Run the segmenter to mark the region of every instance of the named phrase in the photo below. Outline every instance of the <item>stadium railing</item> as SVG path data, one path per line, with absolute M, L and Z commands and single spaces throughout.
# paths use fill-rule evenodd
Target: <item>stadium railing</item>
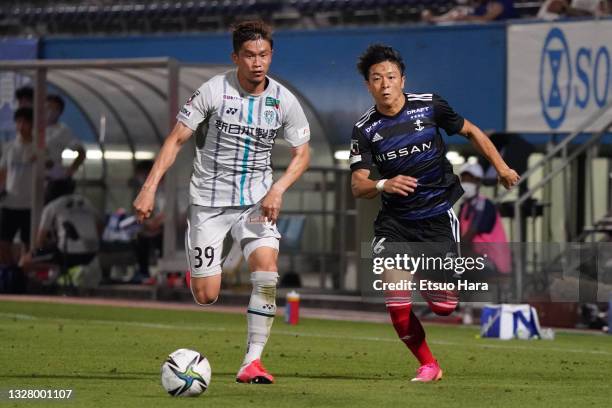
M 612 120 L 606 122 L 602 129 L 591 134 L 585 141 L 581 141 L 580 145 L 570 151 L 570 146 L 596 122 L 605 116 L 608 112 L 612 111 L 612 100 L 600 110 L 587 117 L 576 130 L 567 136 L 558 144 L 548 151 L 545 156 L 521 175 L 519 185 L 528 183 L 529 177 L 540 171 L 544 171 L 544 176 L 538 182 L 531 186 L 514 201 L 513 236 L 520 240 L 524 236 L 523 213 L 525 203 L 534 196 L 536 192 L 551 184 L 556 176 L 564 172 L 583 155 L 587 154 L 587 163 L 591 162 L 594 157 L 593 149 L 604 135 L 612 129 Z M 521 301 L 523 297 L 525 275 L 527 263 L 523 245 L 519 245 L 514 249 L 519 253 L 515 255 L 515 287 L 517 300 Z M 495 199 L 498 204 L 503 202 L 512 192 L 506 191 Z M 570 241 L 578 239 L 578 235 L 568 237 Z M 586 172 L 591 171 L 590 166 L 586 166 Z M 562 161 L 557 163 L 560 153 Z M 568 198 L 574 195 L 569 191 Z M 592 181 L 592 176 L 586 178 Z M 590 220 L 592 226 L 595 220 Z M 593 193 L 594 187 L 589 192 Z M 591 218 L 594 212 L 591 211 Z

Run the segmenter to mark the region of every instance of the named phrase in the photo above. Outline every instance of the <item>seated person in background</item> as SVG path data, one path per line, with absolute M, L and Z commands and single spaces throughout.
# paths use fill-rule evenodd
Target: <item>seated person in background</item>
M 163 243 L 163 234 L 164 214 L 163 209 L 156 209 L 156 213 L 150 218 L 145 220 L 142 224 L 142 228 L 139 232 L 137 236 L 135 245 L 138 263 L 138 270 L 132 281 L 135 283 L 155 284 L 155 278 L 150 276 L 149 264 L 152 251 L 158 250 L 162 255 Z
M 465 21 L 487 22 L 490 21 L 501 21 L 516 18 L 518 17 L 515 9 L 513 0 L 477 0 L 474 12 L 466 17 Z
M 84 147 L 74 135 L 69 127 L 64 123 L 59 121 L 65 106 L 63 99 L 59 95 L 51 94 L 47 96 L 46 105 L 47 120 L 46 137 L 47 156 L 45 165 L 46 169 L 46 176 L 48 181 L 45 196 L 45 203 L 50 202 L 54 198 L 49 194 L 52 189 L 52 185 L 55 181 L 73 177 L 76 172 L 85 159 L 86 155 Z M 62 152 L 66 149 L 70 149 L 77 152 L 77 156 L 69 167 L 65 168 L 62 163 Z
M 500 274 L 508 274 L 511 270 L 511 254 L 503 224 L 499 213 L 494 203 L 489 199 L 479 193 L 483 172 L 482 167 L 476 163 L 472 164 L 466 163 L 460 170 L 461 185 L 464 191 L 464 200 L 461 205 L 459 215 L 462 249 L 465 248 L 477 255 L 485 255 L 495 268 L 496 272 Z
M 567 0 L 546 0 L 542 5 L 538 11 L 537 18 L 549 21 L 569 17 L 600 17 L 608 14 L 609 12 L 608 2 L 605 0 L 572 0 L 571 3 Z
M 472 0 L 468 3 L 473 7 L 470 12 L 466 12 L 466 9 L 458 7 L 441 16 L 434 16 L 429 10 L 425 10 L 422 14 L 422 20 L 428 22 L 437 23 L 461 21 L 472 22 L 478 22 L 501 21 L 509 19 L 516 18 L 517 14 L 515 9 L 513 0 Z
M 34 145 L 32 141 L 33 119 L 33 113 L 31 108 L 18 108 L 14 115 L 17 133 L 17 137 L 5 146 L 0 161 L 0 204 L 2 208 L 0 212 L 0 264 L 7 265 L 16 265 L 12 250 L 13 241 L 17 232 L 27 252 L 30 242 L 31 197 L 34 163 L 36 159 Z
M 142 283 L 151 284 L 155 283 L 154 278 L 150 276 L 149 263 L 152 251 L 157 250 L 161 253 L 163 244 L 163 232 L 165 199 L 162 185 L 160 189 L 160 194 L 156 195 L 155 207 L 153 215 L 142 222 L 140 230 L 136 238 L 135 247 L 138 263 L 138 270 L 131 283 Z M 133 179 L 135 190 L 139 191 L 145 180 L 153 165 L 153 160 L 142 160 L 137 163 L 135 167 L 135 171 Z
M 156 277 L 150 275 L 150 265 L 151 255 L 154 251 L 158 251 L 159 255 L 163 255 L 163 237 L 166 208 L 166 196 L 165 192 L 169 187 L 162 178 L 157 194 L 155 196 L 155 205 L 152 215 L 148 218 L 142 221 L 140 229 L 136 237 L 135 248 L 138 264 L 138 270 L 132 280 L 132 283 L 156 284 Z M 154 160 L 141 160 L 136 163 L 134 175 L 130 183 L 137 193 L 140 190 L 153 166 Z M 186 225 L 188 204 L 186 201 L 187 195 L 181 194 L 180 189 L 177 188 L 176 206 L 177 210 L 176 227 L 185 229 Z
M 90 202 L 85 197 L 74 193 L 75 183 L 70 178 L 53 183 L 53 193 L 57 198 L 44 206 L 33 251 L 22 258 L 21 265 L 25 270 L 56 265 L 66 269 L 79 265 L 88 265 L 96 255 L 99 248 L 99 238 L 101 226 L 97 212 Z
M 471 5 L 472 2 L 469 0 L 456 0 L 456 6 L 452 8 L 444 14 L 435 17 L 429 9 L 424 9 L 421 14 L 422 21 L 430 23 L 443 23 L 447 22 L 460 21 L 472 13 L 474 9 Z

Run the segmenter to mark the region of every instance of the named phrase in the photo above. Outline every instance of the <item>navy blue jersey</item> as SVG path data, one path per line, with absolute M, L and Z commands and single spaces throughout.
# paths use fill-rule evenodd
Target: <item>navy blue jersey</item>
M 458 177 L 453 172 L 452 167 L 446 156 L 447 151 L 445 143 L 440 132 L 441 127 L 449 136 L 458 132 L 463 128 L 464 119 L 453 110 L 444 99 L 434 94 L 415 94 L 407 93 L 405 103 L 401 111 L 392 117 L 383 115 L 374 107 L 367 111 L 355 125 L 352 133 L 350 164 L 351 170 L 364 169 L 370 170 L 375 164 L 382 178 L 389 179 L 399 175 L 411 176 L 419 180 L 415 192 L 403 197 L 397 194 L 382 193 L 383 211 L 400 218 L 413 220 L 432 217 L 448 211 L 463 193 Z

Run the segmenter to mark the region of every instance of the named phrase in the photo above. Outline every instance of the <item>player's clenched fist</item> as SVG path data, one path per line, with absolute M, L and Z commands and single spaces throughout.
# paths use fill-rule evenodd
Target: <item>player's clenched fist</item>
M 406 196 L 411 193 L 413 193 L 417 186 L 417 179 L 409 176 L 399 175 L 387 180 L 384 184 L 384 189 L 385 193 L 398 194 L 402 196 Z
M 498 178 L 499 178 L 499 182 L 507 189 L 509 189 L 516 185 L 519 181 L 520 180 L 520 176 L 512 169 L 508 168 L 505 172 L 500 172 Z
M 261 203 L 262 215 L 267 218 L 267 220 L 273 224 L 275 224 L 278 218 L 282 204 L 282 192 L 278 190 L 273 186 L 263 199 Z
M 133 203 L 133 206 L 137 216 L 138 222 L 142 222 L 143 220 L 151 216 L 154 207 L 155 195 L 155 191 L 144 188 L 140 190 L 140 191 Z

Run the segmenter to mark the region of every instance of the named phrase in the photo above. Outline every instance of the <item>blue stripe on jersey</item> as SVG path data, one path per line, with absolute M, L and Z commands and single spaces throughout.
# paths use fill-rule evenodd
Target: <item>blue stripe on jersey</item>
M 438 182 L 444 173 L 444 168 L 437 166 L 430 169 L 424 171 L 420 173 L 418 180 L 420 185 L 425 185 L 429 184 L 433 182 Z
M 432 207 L 426 206 L 421 208 L 415 209 L 409 209 L 403 210 L 404 207 L 393 207 L 393 214 L 401 218 L 412 220 L 415 220 L 432 217 L 439 215 L 449 210 L 453 206 L 447 201 L 445 200 L 437 204 Z
M 210 205 L 214 207 L 215 205 L 216 186 L 217 180 L 218 158 L 220 146 L 221 134 L 221 130 L 219 129 L 216 136 L 216 141 L 214 145 L 213 173 L 215 175 L 213 178 L 212 187 L 211 200 Z M 228 81 L 225 77 L 223 84 L 223 95 L 227 94 Z M 225 110 L 226 101 L 227 100 L 223 99 L 220 112 L 222 113 L 226 111 Z
M 246 134 L 245 141 L 245 148 L 242 163 L 242 170 L 240 184 L 240 205 L 245 205 L 244 191 L 244 187 L 246 179 L 247 171 L 247 164 L 249 155 L 250 137 Z M 253 124 L 254 97 L 249 97 L 248 113 L 247 120 L 247 124 L 249 125 Z
M 245 205 L 244 194 L 244 185 L 246 180 L 247 168 L 247 162 L 249 154 L 250 137 L 249 139 L 248 136 L 245 140 L 245 149 L 243 159 L 243 166 L 241 178 L 240 183 L 240 205 Z
M 261 115 L 264 98 L 260 96 L 257 111 L 257 127 L 261 126 L 261 119 L 262 115 Z M 249 179 L 247 187 L 248 197 L 251 203 L 255 202 L 254 201 L 252 195 L 252 190 L 253 174 Z M 258 150 L 254 149 L 252 160 L 255 168 L 257 162 L 257 158 L 256 158 Z M 254 140 L 254 145 L 256 145 L 257 140 Z
M 247 124 L 250 125 L 253 123 L 253 113 L 254 103 L 254 99 L 253 97 L 249 97 L 248 114 L 247 120 Z

